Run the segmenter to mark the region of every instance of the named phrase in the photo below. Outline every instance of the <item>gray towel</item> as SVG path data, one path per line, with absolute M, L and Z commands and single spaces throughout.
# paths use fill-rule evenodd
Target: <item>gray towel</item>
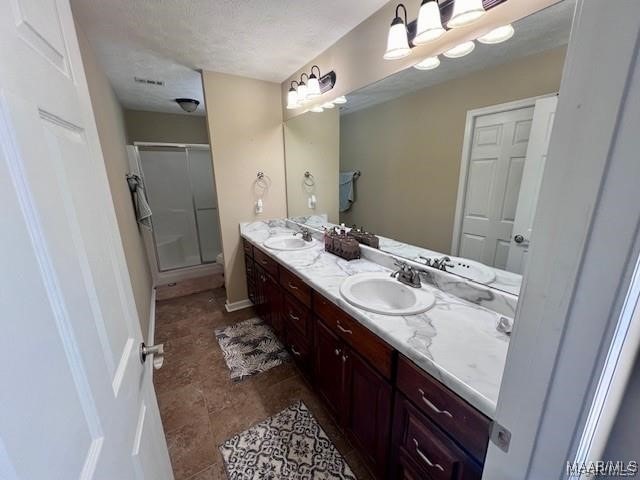
M 152 225 L 151 220 L 152 212 L 148 202 L 142 179 L 136 175 L 130 175 L 130 184 L 135 184 L 135 189 L 132 194 L 134 198 L 134 203 L 136 219 L 139 224 L 149 230 L 152 230 Z
M 355 171 L 349 171 L 347 172 L 340 172 L 339 181 L 339 212 L 345 212 L 349 210 L 354 202 L 354 179 Z

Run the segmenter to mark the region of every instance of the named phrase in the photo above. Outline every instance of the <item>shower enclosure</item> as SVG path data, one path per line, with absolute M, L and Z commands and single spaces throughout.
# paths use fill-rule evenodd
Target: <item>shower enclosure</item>
M 158 272 L 165 272 L 214 263 L 221 252 L 217 198 L 215 189 L 214 176 L 210 149 L 208 145 L 185 145 L 136 143 L 138 168 L 143 179 L 152 213 L 152 238 Z

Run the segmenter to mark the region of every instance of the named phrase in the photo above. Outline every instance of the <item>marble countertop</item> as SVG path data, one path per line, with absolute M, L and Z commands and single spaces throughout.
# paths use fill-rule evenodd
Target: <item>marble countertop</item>
M 424 314 L 403 317 L 375 314 L 355 307 L 345 301 L 338 292 L 341 282 L 349 276 L 364 272 L 381 271 L 388 272 L 392 271 L 372 261 L 364 259 L 347 261 L 324 251 L 324 246 L 319 242 L 317 246 L 302 251 L 273 251 L 261 245 L 270 237 L 281 235 L 292 235 L 295 230 L 288 228 L 285 220 L 274 221 L 241 224 L 241 235 L 270 256 L 276 259 L 303 279 L 311 286 L 418 365 L 490 418 L 494 417 L 508 347 L 509 337 L 497 331 L 496 326 L 500 319 L 500 314 L 441 291 L 428 285 L 423 286 L 432 291 L 436 297 L 436 305 Z

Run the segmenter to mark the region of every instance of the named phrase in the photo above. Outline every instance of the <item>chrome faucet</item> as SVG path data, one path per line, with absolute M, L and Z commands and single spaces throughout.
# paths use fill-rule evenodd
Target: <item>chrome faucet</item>
M 397 261 L 394 264 L 400 268 L 391 274 L 391 277 L 396 278 L 402 283 L 411 287 L 416 288 L 421 288 L 421 284 L 419 271 L 416 270 L 406 263 Z
M 421 256 L 418 256 L 417 259 L 425 260 L 425 265 L 442 271 L 447 272 L 446 268 L 456 266 L 452 262 L 450 257 L 445 256 L 438 258 L 429 258 Z
M 299 232 L 295 232 L 293 235 L 295 236 L 299 234 L 300 234 L 302 239 L 306 242 L 311 242 L 313 239 L 311 233 L 309 229 L 305 227 L 301 227 L 301 229 Z

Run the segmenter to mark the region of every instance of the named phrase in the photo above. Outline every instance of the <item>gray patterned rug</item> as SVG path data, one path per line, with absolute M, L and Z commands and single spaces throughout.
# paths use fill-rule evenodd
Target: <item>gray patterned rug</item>
M 299 401 L 276 415 L 225 441 L 219 448 L 223 457 L 229 480 L 285 480 L 289 479 L 302 480 L 356 480 L 355 475 L 303 402 Z
M 235 381 L 240 381 L 254 374 L 263 372 L 281 364 L 289 359 L 288 353 L 276 337 L 272 330 L 258 318 L 253 318 L 231 326 L 215 330 L 215 334 L 222 350 L 226 363 L 230 370 L 230 378 Z

